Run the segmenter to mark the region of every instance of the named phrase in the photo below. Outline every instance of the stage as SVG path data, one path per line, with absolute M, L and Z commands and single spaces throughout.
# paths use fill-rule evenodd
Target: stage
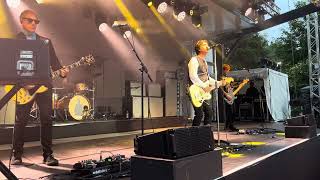
M 27 179 L 52 178 L 54 174 L 59 174 L 68 172 L 76 162 L 83 160 L 92 159 L 99 160 L 101 150 L 104 158 L 113 154 L 122 154 L 128 157 L 134 155 L 133 142 L 134 137 L 140 134 L 140 130 L 128 132 L 114 133 L 66 138 L 54 139 L 54 155 L 60 161 L 60 166 L 56 167 L 48 167 L 42 163 L 42 154 L 39 142 L 29 142 L 25 144 L 25 151 L 23 159 L 25 165 L 21 166 L 11 166 L 12 172 L 19 178 Z M 223 151 L 223 156 L 222 163 L 224 179 L 233 179 L 227 177 L 258 164 L 263 161 L 279 155 L 289 149 L 294 149 L 312 140 L 305 139 L 285 138 L 283 133 L 284 127 L 282 123 L 260 123 L 242 122 L 235 125 L 240 129 L 247 129 L 249 133 L 245 134 L 240 134 L 233 132 L 228 132 L 222 131 L 220 134 L 222 148 L 225 142 L 230 142 L 233 148 Z M 8 166 L 10 151 L 10 145 L 0 145 L 0 158 Z M 214 134 L 215 139 L 218 140 L 217 128 L 216 124 L 213 124 Z M 257 133 L 260 128 L 264 128 L 265 134 Z M 159 128 L 154 130 L 156 132 L 164 130 Z M 154 131 L 149 129 L 145 133 L 151 133 Z M 2 174 L 0 179 L 5 179 Z M 280 163 L 275 161 L 275 164 Z M 312 139 L 319 139 L 317 137 Z

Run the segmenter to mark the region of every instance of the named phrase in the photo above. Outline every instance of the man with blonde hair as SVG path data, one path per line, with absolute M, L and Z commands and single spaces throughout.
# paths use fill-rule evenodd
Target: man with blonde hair
M 188 69 L 190 84 L 194 84 L 202 88 L 205 92 L 209 92 L 213 89 L 217 88 L 226 84 L 226 82 L 224 81 L 217 81 L 210 77 L 208 73 L 208 67 L 207 63 L 205 59 L 208 53 L 210 48 L 207 40 L 200 40 L 196 42 L 195 48 L 196 56 L 192 57 L 189 61 L 188 65 Z M 195 115 L 193 121 L 192 126 L 199 126 L 201 123 L 201 121 L 204 117 L 204 125 L 208 125 L 211 123 L 213 116 L 213 112 L 212 107 L 210 101 L 207 100 L 199 107 L 192 106 L 194 107 Z

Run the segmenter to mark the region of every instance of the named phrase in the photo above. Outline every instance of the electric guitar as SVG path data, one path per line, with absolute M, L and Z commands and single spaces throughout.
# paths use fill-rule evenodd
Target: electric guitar
M 232 91 L 226 92 L 223 90 L 224 96 L 225 96 L 224 99 L 229 105 L 231 105 L 235 102 L 234 101 L 237 97 L 235 96 L 244 86 L 245 85 L 249 82 L 249 79 L 245 79 L 242 81 L 243 82 L 239 84 L 238 88 L 234 91 L 230 90 Z
M 211 91 L 215 89 L 213 86 L 208 86 L 211 87 L 212 87 L 209 92 L 205 92 L 204 89 L 194 84 L 190 86 L 188 90 L 189 90 L 189 95 L 191 99 L 192 104 L 196 107 L 198 107 L 202 106 L 203 102 L 212 98 L 211 93 Z M 222 79 L 225 80 L 227 84 L 229 84 L 234 81 L 234 79 L 230 77 L 227 77 Z M 205 82 L 209 85 L 209 81 Z
M 49 89 L 48 88 L 44 86 L 41 86 L 31 95 L 28 89 L 24 88 L 22 88 L 17 92 L 16 96 L 14 96 L 13 95 L 12 100 L 17 100 L 17 104 L 21 105 L 26 104 L 33 100 L 36 94 L 45 92 Z M 84 65 L 89 65 L 95 62 L 95 61 L 94 57 L 90 54 L 90 55 L 80 58 L 80 60 L 69 65 L 64 68 L 68 68 L 70 70 L 77 67 Z M 60 76 L 60 70 L 62 69 L 51 72 L 51 78 L 54 79 Z M 13 85 L 6 85 L 5 88 L 5 92 L 8 93 L 13 87 Z

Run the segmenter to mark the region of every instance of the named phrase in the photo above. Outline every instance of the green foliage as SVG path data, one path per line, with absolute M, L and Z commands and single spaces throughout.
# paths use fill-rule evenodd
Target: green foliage
M 255 34 L 243 39 L 239 41 L 238 47 L 235 51 L 229 58 L 227 62 L 228 63 L 232 64 L 233 68 L 254 68 L 258 67 L 260 60 L 261 57 L 266 57 L 268 53 L 267 51 L 268 43 L 266 39 L 262 36 L 258 34 Z

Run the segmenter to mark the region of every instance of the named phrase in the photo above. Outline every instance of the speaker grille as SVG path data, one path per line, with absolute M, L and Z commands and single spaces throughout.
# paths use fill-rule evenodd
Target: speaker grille
M 184 128 L 172 129 L 161 132 L 143 136 L 137 137 L 135 140 L 135 150 L 136 154 L 146 156 L 174 159 L 189 156 L 206 152 L 213 150 L 214 141 L 213 140 L 213 135 L 210 127 L 204 126 L 202 127 L 196 127 Z

